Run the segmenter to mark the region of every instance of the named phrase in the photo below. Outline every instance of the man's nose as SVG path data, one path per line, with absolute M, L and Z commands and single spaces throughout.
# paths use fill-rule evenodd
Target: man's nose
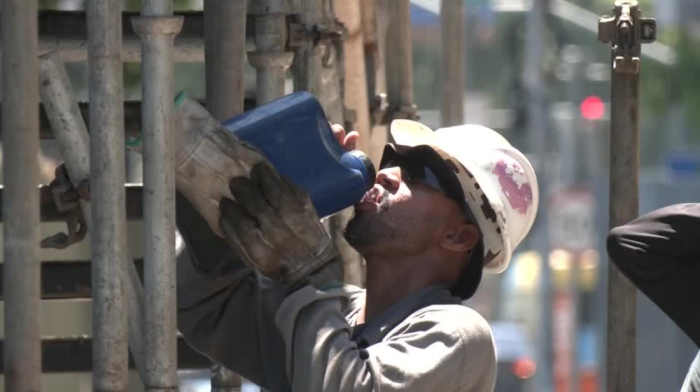
M 402 180 L 401 175 L 401 171 L 399 167 L 393 167 L 380 170 L 377 174 L 376 179 L 376 183 L 380 185 L 390 192 L 395 193 L 399 188 Z

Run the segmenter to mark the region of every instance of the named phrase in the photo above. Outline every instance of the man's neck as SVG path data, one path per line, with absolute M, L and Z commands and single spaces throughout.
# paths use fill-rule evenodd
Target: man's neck
M 365 304 L 359 316 L 358 323 L 363 324 L 369 321 L 403 299 L 409 294 L 428 286 L 440 283 L 433 272 L 430 260 L 425 259 L 403 260 L 397 263 L 381 258 L 367 259 L 366 282 L 366 293 Z

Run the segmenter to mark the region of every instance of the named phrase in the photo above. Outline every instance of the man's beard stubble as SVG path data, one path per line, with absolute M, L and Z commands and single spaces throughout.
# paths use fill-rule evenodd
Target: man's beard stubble
M 396 227 L 394 223 L 395 219 L 391 214 L 389 207 L 389 192 L 385 190 L 381 197 L 381 201 L 377 210 L 374 214 L 364 212 L 356 213 L 354 217 L 349 221 L 344 231 L 344 236 L 346 240 L 351 246 L 357 250 L 374 246 L 378 243 L 383 242 L 390 241 L 396 237 Z

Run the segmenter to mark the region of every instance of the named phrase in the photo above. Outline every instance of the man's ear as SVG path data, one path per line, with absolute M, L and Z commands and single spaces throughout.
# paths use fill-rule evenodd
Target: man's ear
M 443 248 L 449 250 L 457 252 L 465 252 L 470 250 L 476 246 L 479 240 L 480 234 L 476 225 L 465 223 L 461 223 L 452 227 L 444 233 L 441 244 Z

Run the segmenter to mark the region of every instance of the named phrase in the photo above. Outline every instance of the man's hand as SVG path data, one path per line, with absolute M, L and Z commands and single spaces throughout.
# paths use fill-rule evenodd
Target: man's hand
M 356 148 L 356 144 L 358 140 L 360 135 L 357 131 L 352 131 L 346 134 L 345 129 L 339 124 L 332 124 L 331 127 L 334 135 L 343 149 L 346 151 L 351 151 Z
M 330 261 L 340 257 L 331 239 L 320 222 L 309 197 L 305 191 L 283 178 L 268 163 L 259 163 L 252 169 L 250 178 L 241 177 L 232 179 L 229 185 L 235 201 L 223 198 L 220 203 L 221 215 L 219 223 L 226 238 L 241 261 L 255 268 L 265 276 L 285 282 L 289 292 L 306 284 L 313 284 L 320 279 L 323 285 L 336 281 L 342 283 L 342 264 Z M 340 264 L 340 268 L 334 267 L 329 264 Z

